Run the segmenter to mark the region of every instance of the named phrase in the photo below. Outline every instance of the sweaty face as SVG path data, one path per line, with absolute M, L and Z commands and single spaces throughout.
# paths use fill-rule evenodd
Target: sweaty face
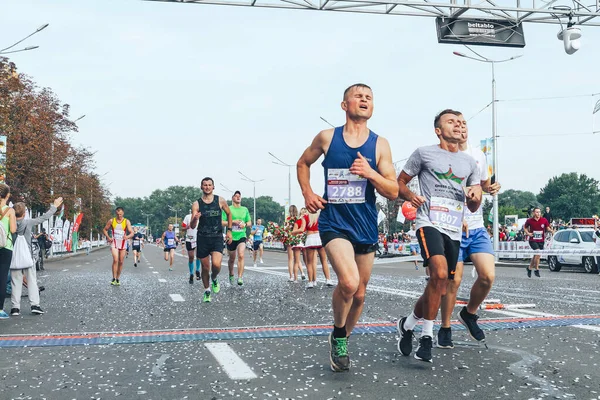
M 240 194 L 236 194 L 232 197 L 232 201 L 236 204 L 240 204 L 241 202 L 241 196 Z
M 124 215 L 124 211 L 120 209 L 116 211 L 116 213 L 117 217 L 122 218 Z
M 347 112 L 348 116 L 352 119 L 362 119 L 366 120 L 370 119 L 373 113 L 373 94 L 371 90 L 363 87 L 354 87 L 347 93 L 346 97 L 342 103 L 342 109 Z
M 212 181 L 210 180 L 209 180 L 202 182 L 201 187 L 201 188 L 204 194 L 210 194 L 212 193 L 214 189 L 214 185 Z
M 541 216 L 541 211 L 539 209 L 535 209 L 534 212 L 535 219 L 536 218 L 540 218 Z
M 439 122 L 440 127 L 435 129 L 436 134 L 441 137 L 445 141 L 449 143 L 460 143 L 463 139 L 463 128 L 462 128 L 459 116 L 452 114 L 448 113 L 442 115 Z

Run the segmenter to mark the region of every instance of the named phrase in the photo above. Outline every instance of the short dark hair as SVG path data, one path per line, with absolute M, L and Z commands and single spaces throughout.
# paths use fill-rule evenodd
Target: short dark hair
M 124 208 L 120 206 L 118 206 L 117 208 L 116 206 L 115 212 L 120 210 L 124 211 Z
M 354 88 L 363 88 L 368 89 L 372 91 L 371 87 L 368 86 L 368 85 L 361 83 L 357 83 L 350 86 L 344 91 L 343 98 L 344 102 L 346 99 L 346 97 L 350 90 Z
M 238 190 L 236 190 L 233 195 L 235 196 L 235 195 L 239 194 L 241 197 L 241 192 Z
M 214 181 L 213 179 L 209 177 L 206 177 L 202 179 L 201 184 L 202 185 L 205 181 L 209 181 L 210 180 L 214 187 Z
M 535 210 L 540 210 L 541 213 L 541 208 L 539 207 L 534 207 L 533 210 L 535 213 Z
M 440 120 L 443 115 L 448 114 L 452 114 L 458 116 L 462 115 L 461 111 L 457 111 L 452 109 L 445 109 L 440 112 L 435 116 L 434 121 L 434 128 L 440 128 Z
M 26 207 L 25 203 L 21 202 L 18 202 L 13 205 L 13 208 L 15 212 L 15 217 L 19 218 L 25 215 Z

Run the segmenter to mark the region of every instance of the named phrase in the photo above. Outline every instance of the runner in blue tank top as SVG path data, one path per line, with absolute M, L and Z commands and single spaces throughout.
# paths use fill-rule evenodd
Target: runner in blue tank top
M 173 229 L 173 224 L 168 224 L 168 230 L 164 232 L 161 238 L 161 241 L 164 245 L 164 257 L 165 261 L 169 261 L 169 271 L 173 271 L 173 265 L 175 253 L 176 248 L 179 243 L 179 240 L 176 235 Z
M 341 107 L 346 112 L 346 124 L 342 127 L 321 131 L 302 155 L 297 165 L 298 180 L 309 212 L 313 213 L 320 209 L 319 228 L 321 239 L 338 279 L 338 285 L 334 291 L 332 300 L 334 319 L 333 332 L 329 335 L 331 369 L 336 372 L 348 370 L 350 366 L 347 346 L 349 337 L 362 312 L 367 284 L 369 280 L 378 243 L 377 214 L 375 203 L 375 189 L 384 197 L 393 200 L 398 196 L 398 186 L 388 141 L 369 130 L 367 123 L 373 112 L 373 94 L 371 88 L 363 84 L 355 84 L 345 90 Z M 323 197 L 314 193 L 310 185 L 310 166 L 316 162 L 321 155 L 325 155 L 323 163 L 325 178 L 325 193 Z

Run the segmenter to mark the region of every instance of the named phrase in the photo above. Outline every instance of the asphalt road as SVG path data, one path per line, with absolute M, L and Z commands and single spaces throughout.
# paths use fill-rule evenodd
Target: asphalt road
M 413 264 L 393 259 L 376 260 L 361 321 L 364 325 L 351 337 L 349 349 L 352 361 L 351 372 L 335 374 L 329 370 L 327 338 L 331 323 L 331 288 L 326 287 L 320 270 L 318 288 L 307 291 L 302 283 L 288 283 L 285 254 L 266 251 L 263 264 L 247 268 L 243 287 L 228 285 L 225 259 L 220 277 L 222 289 L 209 305 L 201 303 L 202 288 L 198 281 L 188 284 L 187 260 L 177 256 L 174 271 L 169 271 L 159 248 L 146 246 L 141 264 L 134 269 L 132 255 L 127 259 L 121 287 L 110 286 L 110 253 L 107 249 L 47 264 L 38 278 L 47 289 L 41 294 L 45 316 L 30 315 L 27 297 L 22 298 L 22 315 L 0 322 L 0 386 L 2 399 L 312 399 L 437 399 L 441 398 L 514 399 L 534 399 L 551 398 L 600 399 L 600 277 L 574 269 L 553 273 L 543 269 L 541 278 L 527 278 L 523 267 L 498 265 L 496 285 L 488 298 L 497 299 L 508 308 L 516 304 L 535 304 L 535 308 L 521 308 L 480 311 L 481 322 L 486 328 L 488 348 L 473 342 L 459 324 L 454 327 L 455 350 L 434 349 L 433 365 L 398 355 L 393 321 L 410 312 L 415 299 L 424 288 L 423 270 L 415 270 Z M 467 297 L 473 279 L 468 265 L 460 294 Z M 7 298 L 4 308 L 11 309 Z

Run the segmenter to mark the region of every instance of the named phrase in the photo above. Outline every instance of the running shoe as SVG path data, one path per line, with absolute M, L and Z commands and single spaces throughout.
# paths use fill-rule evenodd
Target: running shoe
M 199 280 L 201 279 L 200 271 L 198 270 L 196 270 L 196 279 Z
M 220 292 L 220 285 L 218 281 L 219 280 L 212 280 L 212 291 L 216 294 Z
M 327 279 L 326 282 L 326 286 L 330 287 L 334 286 L 333 281 L 331 279 Z
M 211 292 L 209 291 L 205 291 L 204 294 L 202 302 L 207 303 L 211 302 Z
M 301 276 L 302 281 L 306 280 L 306 276 L 304 275 Z
M 309 281 L 306 286 L 307 290 L 308 289 L 314 288 L 314 285 L 312 281 Z
M 534 272 L 535 276 L 539 278 L 540 276 L 541 278 L 540 273 L 540 272 L 539 270 L 535 270 Z
M 231 285 L 234 285 L 235 281 L 235 279 L 234 275 L 229 275 L 229 280 Z
M 189 284 L 193 284 L 194 280 L 194 275 L 192 274 L 190 274 L 189 279 Z
M 242 278 L 238 278 L 237 282 L 238 286 L 243 286 L 243 280 Z
M 531 277 L 532 271 L 527 266 L 526 270 L 527 268 L 527 275 L 530 279 Z
M 397 347 L 400 353 L 405 356 L 409 356 L 412 351 L 413 330 L 407 330 L 404 328 L 404 324 L 407 318 L 408 317 L 402 317 L 397 323 L 397 330 L 399 334 L 400 338 L 397 343 Z
M 428 362 L 432 362 L 432 338 L 429 336 L 423 336 L 419 339 L 419 343 L 415 353 L 414 358 L 418 360 Z
M 137 263 L 134 262 L 134 267 L 137 267 Z
M 260 263 L 263 264 L 264 264 L 264 262 L 262 258 L 260 258 Z
M 20 314 L 20 310 L 17 308 L 12 308 L 10 314 L 12 316 L 19 316 Z
M 294 278 L 290 277 L 288 280 L 288 282 L 295 282 Z
M 257 267 L 257 263 L 255 262 L 253 265 L 254 269 L 255 268 Z
M 340 372 L 349 370 L 350 366 L 350 360 L 348 354 L 348 340 L 346 337 L 342 338 L 334 338 L 332 332 L 329 336 L 330 356 L 330 366 L 333 372 Z
M 110 284 L 114 286 L 116 285 L 116 279 L 113 278 Z
M 9 316 L 4 310 L 0 310 L 0 319 L 8 319 L 9 317 Z
M 451 328 L 445 328 L 441 327 L 438 332 L 437 343 L 437 347 L 439 348 L 450 349 L 454 348 L 453 342 L 452 339 L 452 333 Z
M 40 315 L 45 313 L 41 308 L 40 306 L 31 306 L 31 311 L 33 314 L 37 314 Z
M 475 314 L 470 314 L 464 306 L 459 313 L 458 316 L 459 321 L 463 324 L 469 333 L 471 337 L 477 341 L 484 341 L 486 337 L 482 329 L 478 326 L 477 321 L 479 317 Z
M 115 286 L 116 284 L 116 286 L 120 286 L 121 284 L 119 280 L 117 278 L 116 280 Z

